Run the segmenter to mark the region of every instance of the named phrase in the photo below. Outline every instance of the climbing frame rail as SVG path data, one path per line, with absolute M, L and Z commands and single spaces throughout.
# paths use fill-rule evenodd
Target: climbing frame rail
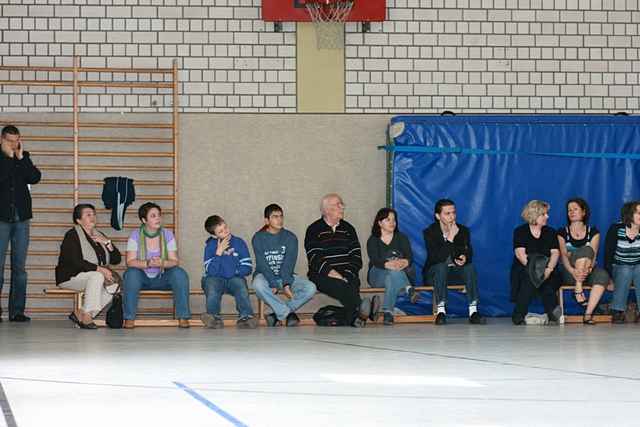
M 55 285 L 54 269 L 64 232 L 71 227 L 72 207 L 81 202 L 91 203 L 97 207 L 99 228 L 107 234 L 124 254 L 128 234 L 138 225 L 137 207 L 147 201 L 153 201 L 162 206 L 165 224 L 179 238 L 178 178 L 179 174 L 179 87 L 177 61 L 169 68 L 119 68 L 81 67 L 81 57 L 74 57 L 72 67 L 0 66 L 0 93 L 8 93 L 12 96 L 28 96 L 32 94 L 57 97 L 65 102 L 51 108 L 14 108 L 10 105 L 0 106 L 0 125 L 13 124 L 20 129 L 25 147 L 43 174 L 41 182 L 32 188 L 34 218 L 31 224 L 31 243 L 27 260 L 28 282 L 28 311 L 32 313 L 59 313 L 67 310 L 58 306 L 46 307 L 41 304 L 65 302 L 53 299 L 41 300 L 44 289 Z M 127 208 L 123 230 L 117 231 L 110 226 L 111 211 L 104 208 L 101 196 L 104 178 L 109 176 L 126 176 L 134 179 L 137 200 Z M 10 259 L 8 255 L 4 273 L 5 283 L 2 293 L 2 305 L 6 308 L 10 279 Z M 114 99 L 133 100 L 135 105 L 116 103 Z

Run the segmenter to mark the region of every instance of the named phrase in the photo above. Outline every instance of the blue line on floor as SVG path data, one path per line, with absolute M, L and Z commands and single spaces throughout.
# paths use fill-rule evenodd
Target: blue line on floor
M 237 419 L 230 414 L 225 411 L 199 394 L 195 391 L 187 386 L 183 384 L 178 382 L 174 382 L 175 385 L 212 410 L 222 417 L 224 418 L 237 427 L 249 427 Z
M 17 427 L 17 425 L 12 411 L 4 389 L 0 382 L 0 408 L 3 414 L 7 427 Z

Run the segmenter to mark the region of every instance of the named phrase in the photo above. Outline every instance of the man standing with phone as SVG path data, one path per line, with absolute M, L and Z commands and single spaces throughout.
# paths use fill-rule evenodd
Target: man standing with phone
M 31 319 L 24 315 L 26 300 L 27 274 L 25 268 L 29 239 L 29 227 L 32 216 L 32 205 L 29 185 L 38 183 L 41 178 L 41 172 L 33 165 L 28 152 L 24 150 L 19 130 L 15 126 L 9 125 L 4 127 L 0 133 L 0 262 L 0 292 L 4 283 L 4 267 L 7 250 L 11 242 L 11 286 L 9 298 L 9 320 L 16 322 L 27 322 Z
M 450 278 L 458 282 L 464 282 L 469 305 L 469 322 L 473 324 L 485 324 L 485 319 L 481 317 L 477 310 L 478 302 L 477 279 L 476 271 L 472 264 L 473 249 L 471 245 L 470 232 L 468 228 L 456 222 L 456 210 L 454 202 L 448 199 L 441 199 L 436 202 L 434 216 L 435 222 L 423 231 L 424 238 L 428 254 L 423 271 L 424 284 L 431 284 L 434 289 L 434 296 L 437 306 L 436 326 L 446 324 L 446 311 L 447 285 Z

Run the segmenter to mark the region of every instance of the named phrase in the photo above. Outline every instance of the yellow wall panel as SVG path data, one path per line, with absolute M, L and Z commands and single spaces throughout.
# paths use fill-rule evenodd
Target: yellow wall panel
M 307 113 L 341 113 L 345 111 L 345 68 L 344 49 L 317 49 L 316 30 L 312 23 L 297 23 L 297 103 L 299 112 Z M 340 36 L 345 37 L 342 31 Z

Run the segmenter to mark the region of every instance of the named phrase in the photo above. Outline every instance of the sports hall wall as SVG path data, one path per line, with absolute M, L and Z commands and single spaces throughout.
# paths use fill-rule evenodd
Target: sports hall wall
M 638 111 L 639 82 L 640 10 L 637 0 L 387 0 L 387 22 L 372 24 L 370 32 L 362 34 L 358 23 L 346 24 L 346 49 L 337 52 L 345 58 L 316 69 L 318 74 L 333 75 L 331 67 L 343 67 L 344 86 L 323 95 L 344 97 L 345 112 L 384 113 L 440 112 L 444 109 L 473 113 L 550 112 L 604 112 L 612 110 Z M 305 68 L 305 75 L 297 75 L 299 59 L 310 52 L 298 39 L 312 24 L 285 23 L 282 32 L 273 32 L 273 24 L 260 21 L 260 0 L 0 0 L 0 55 L 3 65 L 70 65 L 73 53 L 83 57 L 81 66 L 140 67 L 168 67 L 172 58 L 178 58 L 183 82 L 181 105 L 186 112 L 297 112 L 299 104 L 297 86 L 314 68 Z M 15 90 L 2 87 L 0 106 L 53 109 L 63 108 L 64 97 L 48 94 L 9 95 Z M 87 98 L 87 105 L 99 111 L 152 107 L 153 98 L 98 96 Z
M 319 55 L 308 36 L 314 31 L 311 24 L 284 23 L 282 32 L 273 32 L 273 24 L 260 21 L 260 0 L 0 0 L 0 58 L 3 65 L 71 66 L 73 54 L 81 56 L 81 66 L 134 67 L 169 67 L 176 57 L 180 71 L 181 149 L 180 165 L 181 253 L 196 287 L 204 234 L 202 224 L 205 216 L 216 211 L 227 217 L 235 233 L 248 240 L 260 224 L 261 208 L 275 200 L 285 206 L 288 226 L 302 238 L 305 226 L 318 216 L 318 199 L 328 191 L 339 191 L 346 198 L 348 219 L 354 223 L 364 244 L 373 214 L 385 201 L 385 157 L 375 147 L 385 143 L 385 128 L 393 114 L 454 112 L 461 113 L 607 113 L 624 110 L 630 113 L 639 112 L 640 20 L 638 0 L 387 0 L 387 22 L 371 24 L 371 31 L 363 34 L 358 23 L 346 24 L 345 49 Z M 69 114 L 72 95 L 60 89 L 29 89 L 17 86 L 0 86 L 0 118 L 41 119 L 51 113 Z M 138 114 L 160 113 L 170 108 L 170 95 L 154 92 L 132 94 L 96 89 L 79 97 L 85 113 L 133 118 Z M 35 78 L 27 73 L 0 71 L 0 80 Z M 324 90 L 304 91 L 309 82 L 328 80 Z M 301 251 L 300 273 L 307 270 Z

